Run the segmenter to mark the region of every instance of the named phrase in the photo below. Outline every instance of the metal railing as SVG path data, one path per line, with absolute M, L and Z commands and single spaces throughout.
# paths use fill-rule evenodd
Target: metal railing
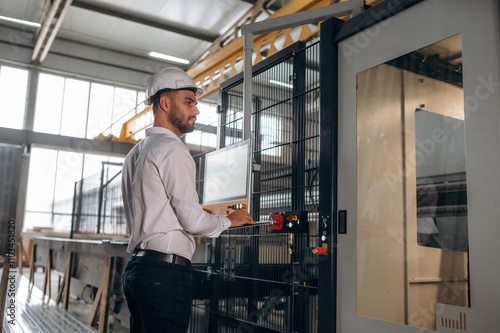
M 73 201 L 72 221 L 71 226 L 70 238 L 72 238 L 77 234 L 97 234 L 126 236 L 127 232 L 126 221 L 123 206 L 120 180 L 121 182 L 122 163 L 102 162 L 101 172 L 75 182 Z

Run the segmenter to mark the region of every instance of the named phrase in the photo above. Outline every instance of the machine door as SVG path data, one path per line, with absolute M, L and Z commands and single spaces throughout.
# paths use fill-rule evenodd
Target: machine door
M 337 333 L 355 332 L 500 332 L 498 278 L 499 228 L 500 205 L 498 199 L 500 191 L 498 99 L 498 10 L 496 1 L 425 0 L 339 43 L 339 136 L 338 211 L 347 218 L 346 234 L 338 234 Z M 373 7 L 370 15 L 380 16 Z

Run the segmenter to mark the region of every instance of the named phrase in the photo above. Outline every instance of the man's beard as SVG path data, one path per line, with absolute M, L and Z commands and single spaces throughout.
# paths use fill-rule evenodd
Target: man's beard
M 192 118 L 196 118 L 196 116 L 192 116 L 187 118 L 188 119 L 183 118 L 183 114 L 178 110 L 177 105 L 173 103 L 172 106 L 171 111 L 169 114 L 169 119 L 172 125 L 178 129 L 183 134 L 193 132 L 195 128 L 195 124 L 193 122 L 192 126 L 189 122 Z

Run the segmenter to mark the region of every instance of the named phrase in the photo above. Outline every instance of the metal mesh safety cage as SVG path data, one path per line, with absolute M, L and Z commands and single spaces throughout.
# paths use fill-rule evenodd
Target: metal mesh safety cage
M 251 154 L 254 163 L 251 208 L 253 219 L 267 219 L 271 216 L 283 216 L 285 227 L 281 230 L 270 230 L 269 226 L 264 226 L 226 231 L 213 242 L 213 256 L 208 268 L 194 267 L 195 283 L 195 293 L 191 323 L 191 332 L 318 332 L 318 263 L 321 259 L 312 252 L 319 245 L 320 131 L 320 89 L 319 42 L 307 44 L 298 42 L 254 66 L 252 84 L 252 102 L 251 125 L 254 142 Z M 243 77 L 242 73 L 222 83 L 220 93 L 220 104 L 219 147 L 225 147 L 243 141 Z M 304 224 L 297 229 L 287 229 L 287 225 L 299 222 Z

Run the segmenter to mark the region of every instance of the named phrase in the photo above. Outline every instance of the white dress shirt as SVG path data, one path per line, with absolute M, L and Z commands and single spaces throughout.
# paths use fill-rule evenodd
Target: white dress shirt
M 196 167 L 187 147 L 173 132 L 161 127 L 146 128 L 146 137 L 131 150 L 124 161 L 122 177 L 122 190 L 124 206 L 128 229 L 130 233 L 130 240 L 127 250 L 130 254 L 137 248 L 154 250 L 166 253 L 175 254 L 191 259 L 195 249 L 194 234 L 211 237 L 218 237 L 220 233 L 229 228 L 231 223 L 227 217 L 213 215 L 206 212 L 201 207 L 196 190 L 195 179 Z

